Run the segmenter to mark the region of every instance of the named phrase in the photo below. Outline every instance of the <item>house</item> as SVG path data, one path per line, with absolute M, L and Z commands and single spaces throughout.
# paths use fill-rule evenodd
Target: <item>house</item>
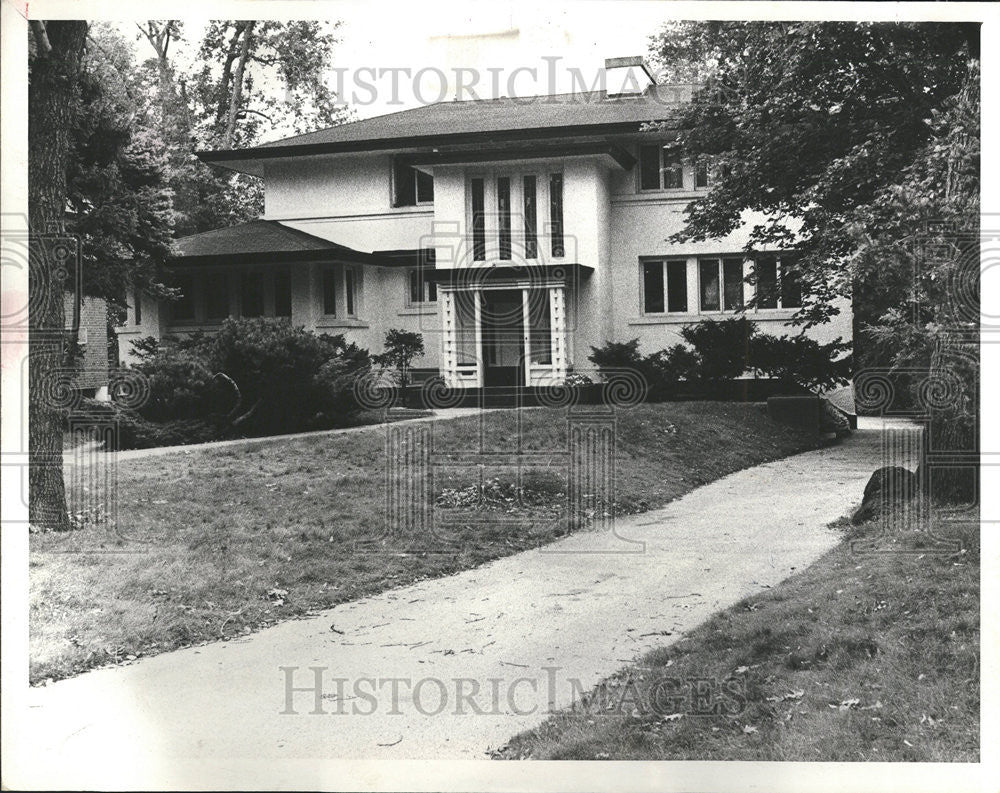
M 608 90 L 528 98 L 444 102 L 346 124 L 246 149 L 200 152 L 202 161 L 263 178 L 266 210 L 261 220 L 179 239 L 171 266 L 184 298 L 169 305 L 133 295 L 126 325 L 117 329 L 123 354 L 133 338 L 213 329 L 228 316 L 279 317 L 318 332 L 336 333 L 378 352 L 390 327 L 422 332 L 427 354 L 415 363 L 417 375 L 440 374 L 455 388 L 558 384 L 572 371 L 590 370 L 589 347 L 640 337 L 642 350 L 653 351 L 676 343 L 684 324 L 734 314 L 762 292 L 750 315 L 767 333 L 784 334 L 800 300 L 794 281 L 783 273 L 789 254 L 773 250 L 754 263 L 745 258 L 746 227 L 725 238 L 679 245 L 668 240 L 682 225 L 684 207 L 711 187 L 711 165 L 683 161 L 669 132 L 643 132 L 645 122 L 670 122 L 690 92 L 657 84 L 640 57 L 606 60 Z M 834 321 L 809 332 L 821 341 L 851 337 L 852 313 L 846 301 Z M 757 285 L 746 281 L 756 263 Z

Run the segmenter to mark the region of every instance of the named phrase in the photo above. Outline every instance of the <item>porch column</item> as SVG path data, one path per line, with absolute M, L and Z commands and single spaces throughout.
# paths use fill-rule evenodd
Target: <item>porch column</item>
M 531 341 L 530 332 L 529 289 L 523 287 L 522 296 L 523 360 L 524 381 L 521 385 L 531 386 Z
M 550 311 L 550 325 L 553 380 L 559 384 L 566 380 L 568 366 L 566 336 L 566 313 L 565 286 L 556 286 L 549 289 Z
M 481 388 L 484 386 L 484 374 L 485 366 L 484 353 L 482 339 L 482 290 L 477 288 L 474 292 L 475 336 L 477 367 L 476 378 L 477 376 L 477 386 Z
M 457 374 L 456 334 L 455 299 L 454 292 L 449 289 L 440 289 L 440 305 L 443 327 L 442 371 L 446 384 L 450 387 L 458 387 Z

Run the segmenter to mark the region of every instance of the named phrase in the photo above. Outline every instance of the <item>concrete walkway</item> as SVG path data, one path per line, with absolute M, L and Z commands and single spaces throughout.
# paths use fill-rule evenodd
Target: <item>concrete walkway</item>
M 226 784 L 254 787 L 264 784 L 251 768 L 295 768 L 281 760 L 352 758 L 480 759 L 515 733 L 543 722 L 549 709 L 569 706 L 576 686 L 587 689 L 651 648 L 669 645 L 717 611 L 803 569 L 838 541 L 827 525 L 858 503 L 865 482 L 881 461 L 880 430 L 865 425 L 842 444 L 749 469 L 700 488 L 664 508 L 617 522 L 617 534 L 645 545 L 630 544 L 600 532 L 583 532 L 544 548 L 518 554 L 460 574 L 424 582 L 337 607 L 308 620 L 288 622 L 243 640 L 175 651 L 122 667 L 100 670 L 29 692 L 30 708 L 16 729 L 35 755 L 33 780 L 49 788 L 86 786 L 207 784 L 208 777 L 189 778 L 190 768 L 226 769 Z

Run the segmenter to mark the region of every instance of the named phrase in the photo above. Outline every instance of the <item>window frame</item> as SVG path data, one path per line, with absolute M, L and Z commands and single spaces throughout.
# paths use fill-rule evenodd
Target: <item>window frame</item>
M 232 315 L 229 272 L 225 270 L 220 270 L 216 271 L 203 273 L 200 283 L 200 289 L 203 312 L 203 321 L 207 324 L 220 324 Z M 217 277 L 221 279 L 224 287 L 224 291 L 226 306 L 226 311 L 225 316 L 219 317 L 210 316 L 209 311 L 209 291 L 208 286 L 210 281 L 213 277 Z
M 744 256 L 719 254 L 717 255 L 696 256 L 698 279 L 698 304 L 699 314 L 738 314 L 747 312 L 746 287 L 747 274 L 746 270 L 747 260 Z M 703 271 L 702 264 L 715 260 L 718 280 L 718 308 L 714 309 L 703 307 L 704 292 L 702 286 Z M 734 307 L 727 308 L 726 283 L 726 263 L 739 261 L 741 277 L 739 282 L 741 286 L 739 304 Z
M 438 301 L 437 286 L 435 281 L 425 278 L 428 270 L 419 266 L 406 268 L 406 297 L 405 306 L 408 308 L 419 309 L 431 306 L 437 306 Z M 414 277 L 419 279 L 417 286 L 423 287 L 420 291 L 422 299 L 418 301 L 413 301 L 414 285 L 413 281 Z M 429 296 L 433 290 L 433 299 Z
M 692 314 L 688 286 L 689 257 L 668 256 L 664 257 L 642 257 L 639 264 L 640 294 L 640 316 L 652 317 L 686 316 Z M 662 297 L 663 305 L 663 312 L 647 311 L 646 288 L 646 267 L 652 264 L 659 264 L 661 269 L 663 293 Z M 685 307 L 683 310 L 671 309 L 670 268 L 671 263 L 680 263 L 684 265 L 684 278 L 682 282 L 684 286 Z
M 433 176 L 425 173 L 398 157 L 393 157 L 391 165 L 391 204 L 394 208 L 409 207 L 434 206 L 434 183 Z M 431 199 L 427 200 L 420 200 L 420 178 L 421 174 L 430 180 Z M 412 173 L 412 195 L 401 195 L 410 192 L 410 186 L 401 184 L 400 174 L 401 168 L 408 168 Z
M 686 175 L 687 169 L 683 158 L 678 155 L 677 159 L 668 163 L 666 153 L 668 148 L 676 148 L 668 141 L 655 143 L 647 142 L 639 144 L 637 148 L 636 191 L 645 194 L 683 191 L 688 189 Z M 643 170 L 642 166 L 644 150 L 653 148 L 657 150 L 658 187 L 643 187 L 642 180 Z M 679 186 L 667 186 L 666 174 L 668 170 L 679 174 Z
M 784 278 L 785 260 L 794 259 L 794 253 L 790 252 L 783 254 L 779 252 L 766 252 L 757 255 L 753 260 L 754 292 L 754 310 L 767 312 L 794 311 L 802 307 L 802 296 L 801 283 L 799 287 L 799 297 L 797 305 L 785 305 Z M 774 287 L 775 305 L 763 307 L 759 305 L 759 282 L 757 270 L 758 260 L 771 257 L 775 263 L 775 283 Z
M 359 268 L 354 265 L 346 265 L 342 267 L 343 273 L 345 316 L 349 318 L 358 318 L 360 313 L 360 288 L 361 280 Z M 348 275 L 350 275 L 350 283 L 348 283 Z

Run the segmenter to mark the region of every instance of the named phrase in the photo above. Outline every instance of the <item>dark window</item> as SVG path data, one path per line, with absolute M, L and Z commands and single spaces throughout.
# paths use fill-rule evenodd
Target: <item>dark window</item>
M 668 312 L 684 313 L 688 311 L 687 288 L 687 262 L 683 260 L 667 261 L 667 308 Z
M 242 288 L 242 316 L 250 318 L 264 316 L 264 300 L 263 279 L 260 273 L 247 273 L 243 275 Z
M 414 269 L 409 272 L 409 300 L 410 304 L 417 304 L 425 302 L 436 302 L 437 298 L 437 294 L 436 283 L 425 278 L 421 269 Z
M 416 171 L 416 201 L 419 203 L 432 203 L 434 199 L 434 190 L 433 177 L 430 175 L 421 171 Z
M 336 278 L 337 272 L 332 268 L 328 268 L 323 271 L 322 277 L 323 299 L 323 309 L 325 315 L 332 316 L 336 316 L 336 299 L 337 289 Z
M 135 291 L 134 296 L 134 324 L 138 326 L 142 324 L 142 297 L 140 291 Z
M 524 236 L 525 258 L 530 259 L 537 259 L 537 212 L 536 189 L 536 176 L 530 175 L 523 178 L 524 222 Z
M 756 286 L 756 303 L 758 308 L 770 309 L 777 308 L 778 291 L 777 286 L 777 261 L 775 256 L 764 256 L 757 259 L 755 264 Z
M 662 261 L 644 262 L 643 267 L 643 277 L 644 313 L 649 314 L 664 313 L 664 270 Z
M 224 319 L 229 316 L 229 302 L 228 281 L 225 273 L 215 272 L 206 275 L 204 284 L 205 304 L 205 310 L 206 318 L 212 320 Z
M 695 163 L 695 188 L 704 188 L 709 186 L 709 170 L 707 160 L 701 159 Z
M 744 289 L 743 260 L 739 258 L 726 258 L 723 263 L 724 297 L 724 310 L 735 310 L 742 309 L 744 305 Z
M 174 320 L 186 321 L 195 319 L 194 286 L 194 280 L 192 275 L 188 273 L 182 273 L 174 277 L 174 286 L 180 290 L 180 296 L 178 300 L 173 303 L 172 315 Z
M 393 161 L 393 202 L 395 206 L 413 206 L 419 203 L 433 203 L 433 177 L 416 169 L 399 159 Z
M 549 294 L 547 290 L 536 290 L 529 293 L 529 317 L 531 362 L 538 364 L 552 364 L 551 345 L 551 328 Z
M 645 190 L 657 190 L 661 188 L 660 175 L 660 146 L 640 146 L 640 189 Z
M 484 180 L 480 178 L 473 178 L 471 182 L 472 223 L 473 231 L 473 259 L 477 261 L 485 260 L 485 215 Z
M 715 259 L 699 260 L 701 307 L 701 311 L 716 311 L 720 310 L 719 260 Z
M 291 317 L 291 283 L 290 272 L 285 268 L 274 273 L 274 313 L 276 317 Z
M 357 278 L 354 268 L 349 267 L 344 269 L 345 289 L 346 311 L 347 316 L 354 316 L 356 307 L 356 298 Z
M 781 265 L 781 304 L 782 308 L 796 308 L 801 307 L 802 301 L 802 294 L 801 283 L 796 273 L 791 266 L 786 266 L 786 262 L 783 257 Z
M 664 189 L 678 189 L 683 187 L 683 169 L 681 163 L 670 162 L 672 155 L 670 151 L 664 149 L 663 184 Z
M 565 253 L 563 230 L 563 174 L 551 174 L 550 179 L 550 219 L 552 240 L 551 241 L 551 252 L 554 257 L 563 257 Z
M 499 259 L 504 260 L 511 260 L 511 217 L 510 194 L 510 177 L 498 177 L 497 182 L 497 196 L 499 220 L 498 238 L 499 248 Z

